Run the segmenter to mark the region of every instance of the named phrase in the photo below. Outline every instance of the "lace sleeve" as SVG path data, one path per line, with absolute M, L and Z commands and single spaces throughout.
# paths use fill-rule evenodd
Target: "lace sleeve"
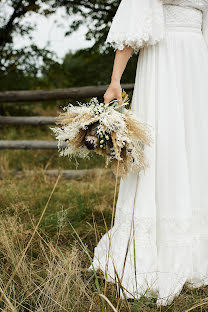
M 202 28 L 203 34 L 207 45 L 208 47 L 208 11 L 207 11 L 203 13 L 203 24 Z
M 164 22 L 162 2 L 161 0 L 122 0 L 115 15 L 113 19 L 112 24 L 107 37 L 106 42 L 112 46 L 115 50 L 117 49 L 122 50 L 126 46 L 131 46 L 136 54 L 140 48 L 146 45 L 152 45 L 158 42 L 162 39 L 163 35 Z

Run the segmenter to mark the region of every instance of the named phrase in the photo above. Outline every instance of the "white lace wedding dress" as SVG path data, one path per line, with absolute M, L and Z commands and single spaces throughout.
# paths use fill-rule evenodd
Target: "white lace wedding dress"
M 136 54 L 140 48 L 132 105 L 132 109 L 140 120 L 149 123 L 153 128 L 154 145 L 145 149 L 151 167 L 137 175 L 132 173 L 125 179 L 121 180 L 113 229 L 103 236 L 94 251 L 93 265 L 96 270 L 99 268 L 107 274 L 106 279 L 116 283 L 119 277 L 124 289 L 120 296 L 139 299 L 141 295 L 149 296 L 153 295 L 157 296 L 157 305 L 166 305 L 171 303 L 176 295 L 180 293 L 185 283 L 190 287 L 198 287 L 202 285 L 208 285 L 208 50 L 206 42 L 208 42 L 208 0 L 166 0 L 162 3 L 157 0 L 144 1 L 153 3 L 148 7 L 143 7 L 144 11 L 139 7 L 143 0 L 122 0 L 109 32 L 107 40 L 114 48 L 122 50 L 125 45 L 129 45 L 133 47 Z M 134 207 L 134 231 L 131 224 Z M 130 241 L 129 250 L 126 258 L 126 253 L 129 237 Z M 109 254 L 109 239 L 111 235 L 111 245 Z

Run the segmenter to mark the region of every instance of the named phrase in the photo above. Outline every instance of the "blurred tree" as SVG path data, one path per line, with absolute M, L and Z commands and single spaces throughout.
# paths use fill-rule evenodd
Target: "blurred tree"
M 56 5 L 65 7 L 66 11 L 68 15 L 76 15 L 77 17 L 70 26 L 68 31 L 66 33 L 67 36 L 79 28 L 83 24 L 87 25 L 88 31 L 86 34 L 86 39 L 89 40 L 95 39 L 95 43 L 92 48 L 98 48 L 102 50 L 106 48 L 103 44 L 106 38 L 110 25 L 119 5 L 122 0 L 56 0 Z
M 112 48 L 108 47 L 104 44 L 111 22 L 121 0 L 0 0 L 0 90 L 23 89 L 49 88 L 62 87 L 108 84 L 113 64 L 114 52 Z M 94 39 L 94 43 L 92 47 L 85 50 L 80 50 L 74 53 L 70 52 L 66 55 L 61 64 L 54 61 L 55 55 L 46 48 L 41 49 L 31 42 L 27 47 L 23 47 L 18 49 L 14 47 L 14 38 L 24 36 L 32 39 L 32 32 L 36 25 L 31 23 L 28 18 L 33 14 L 41 15 L 46 17 L 55 13 L 58 8 L 63 8 L 67 16 L 77 16 L 69 26 L 65 35 L 67 36 L 78 29 L 81 25 L 86 24 L 88 30 L 86 34 L 86 40 Z M 135 56 L 131 58 L 123 77 L 123 82 L 134 82 L 136 63 L 137 58 Z
M 41 74 L 42 67 L 50 67 L 54 62 L 53 58 L 55 54 L 46 49 L 41 49 L 34 44 L 31 43 L 24 47 L 18 48 L 14 48 L 14 41 L 15 37 L 27 37 L 31 40 L 31 31 L 37 26 L 25 20 L 27 18 L 33 13 L 46 16 L 55 12 L 54 8 L 54 0 L 1 0 L 0 3 L 0 90 L 23 89 L 27 89 L 34 88 L 35 79 Z
M 53 57 L 47 49 L 40 49 L 36 46 L 32 45 L 26 49 L 19 49 L 21 50 L 14 49 L 14 38 L 17 36 L 27 36 L 31 39 L 31 33 L 35 26 L 36 25 L 24 20 L 33 13 L 34 14 L 47 16 L 52 14 L 60 7 L 64 8 L 67 15 L 76 15 L 76 20 L 73 21 L 66 33 L 66 36 L 77 30 L 81 24 L 86 24 L 88 28 L 86 39 L 89 40 L 94 39 L 95 43 L 92 48 L 103 50 L 103 42 L 104 42 L 112 19 L 121 0 L 40 0 L 0 0 L 0 7 L 0 71 L 8 71 L 15 70 L 19 68 L 27 70 L 26 64 L 28 64 L 28 55 L 33 54 L 31 55 L 38 57 L 35 63 L 37 65 L 31 69 L 36 71 L 41 62 L 48 61 Z M 30 57 L 30 62 L 32 61 Z
M 52 53 L 46 49 L 39 49 L 36 45 L 32 44 L 24 48 L 18 49 L 14 49 L 14 38 L 17 36 L 27 36 L 30 38 L 32 30 L 36 27 L 29 22 L 24 21 L 25 18 L 30 16 L 33 13 L 40 14 L 46 16 L 55 12 L 54 5 L 54 0 L 5 0 L 1 0 L 0 4 L 0 68 L 1 72 L 7 72 L 15 71 L 19 69 L 23 69 L 28 72 L 28 65 L 30 70 L 33 74 L 37 74 L 38 68 L 41 64 L 41 63 L 46 62 L 52 59 Z

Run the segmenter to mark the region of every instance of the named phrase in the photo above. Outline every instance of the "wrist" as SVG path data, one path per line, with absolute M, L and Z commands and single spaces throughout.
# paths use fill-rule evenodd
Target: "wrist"
M 118 84 L 120 85 L 120 81 L 121 83 L 120 79 L 116 78 L 113 78 L 112 76 L 111 80 L 111 84 L 119 85 Z

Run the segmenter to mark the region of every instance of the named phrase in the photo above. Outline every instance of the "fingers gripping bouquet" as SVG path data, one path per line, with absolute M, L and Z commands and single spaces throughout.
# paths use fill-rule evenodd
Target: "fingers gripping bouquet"
M 147 167 L 148 163 L 145 157 L 144 150 L 144 146 L 151 144 L 150 129 L 146 124 L 139 122 L 131 111 L 125 108 L 129 101 L 128 95 L 123 91 L 122 103 L 120 106 L 117 99 L 108 104 L 100 103 L 97 98 L 93 98 L 87 103 L 82 103 L 78 102 L 78 107 L 71 104 L 63 108 L 64 112 L 59 115 L 56 126 L 51 128 L 55 135 L 58 142 L 58 148 L 61 156 L 72 156 L 84 158 L 89 156 L 90 150 L 98 154 L 103 155 L 106 159 L 106 168 L 110 162 L 113 173 L 123 177 L 127 175 L 130 171 L 139 172 Z

